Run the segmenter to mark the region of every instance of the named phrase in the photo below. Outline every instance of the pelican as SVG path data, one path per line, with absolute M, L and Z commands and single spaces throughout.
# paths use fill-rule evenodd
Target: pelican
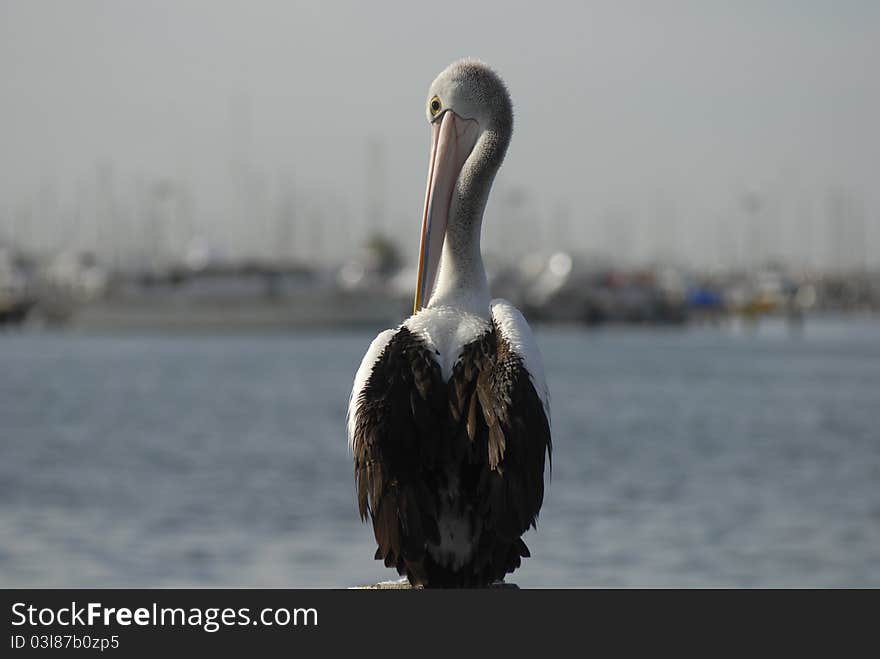
M 512 137 L 513 113 L 509 94 L 501 78 L 483 62 L 467 59 L 452 63 L 431 83 L 425 109 L 432 135 L 413 314 L 398 327 L 381 332 L 369 347 L 355 377 L 348 408 L 348 437 L 354 460 L 357 501 L 362 522 L 370 518 L 378 547 L 374 557 L 418 587 L 483 587 L 502 580 L 530 555 L 521 535 L 535 525 L 544 495 L 545 456 L 551 456 L 549 398 L 541 357 L 530 328 L 520 312 L 506 300 L 491 299 L 480 248 L 481 224 L 490 189 Z

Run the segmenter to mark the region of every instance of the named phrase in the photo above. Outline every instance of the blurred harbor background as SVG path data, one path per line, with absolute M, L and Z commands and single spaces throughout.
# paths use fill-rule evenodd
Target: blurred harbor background
M 444 13 L 410 3 L 228 2 L 0 2 L 0 543 L 0 585 L 343 586 L 388 577 L 372 559 L 371 534 L 357 519 L 343 423 L 352 377 L 372 337 L 410 314 L 429 142 L 423 97 L 433 75 L 458 56 L 478 55 L 497 68 L 509 85 L 517 112 L 514 139 L 487 206 L 482 243 L 492 292 L 517 304 L 535 327 L 553 393 L 555 470 L 539 532 L 526 538 L 534 555 L 514 579 L 523 586 L 839 586 L 880 585 L 880 76 L 880 5 L 860 1 L 793 3 L 508 3 L 500 23 L 496 7 L 452 0 Z
M 115 188 L 113 165 L 104 162 L 82 190 L 90 201 L 63 208 L 51 189 L 42 190 L 38 201 L 19 201 L 18 211 L 4 217 L 5 241 L 0 243 L 0 326 L 112 331 L 122 330 L 227 331 L 394 325 L 408 313 L 415 281 L 414 242 L 419 239 L 417 221 L 392 232 L 383 218 L 390 186 L 374 181 L 384 169 L 381 142 L 368 141 L 363 176 L 372 197 L 357 217 L 322 206 L 300 207 L 290 189 L 282 188 L 266 198 L 245 194 L 234 200 L 239 224 L 259 226 L 263 248 L 247 252 L 232 243 L 211 242 L 195 233 L 197 199 L 183 181 L 153 180 L 144 190 Z M 739 316 L 754 321 L 766 316 L 782 316 L 797 324 L 810 314 L 880 313 L 880 269 L 869 241 L 876 241 L 880 217 L 864 207 L 864 201 L 840 190 L 829 190 L 820 214 L 803 211 L 802 199 L 782 199 L 753 192 L 729 201 L 736 209 L 720 229 L 718 255 L 704 255 L 702 243 L 688 253 L 677 236 L 665 238 L 672 251 L 663 255 L 663 244 L 640 257 L 627 256 L 638 232 L 675 231 L 676 218 L 610 216 L 606 229 L 573 242 L 574 226 L 593 223 L 565 208 L 552 211 L 530 204 L 527 188 L 499 188 L 500 198 L 489 215 L 485 253 L 492 295 L 509 299 L 536 322 L 562 322 L 582 325 L 720 323 Z M 267 196 L 267 181 L 244 165 L 234 187 L 245 188 L 248 181 Z M 43 241 L 27 238 L 31 225 L 48 233 Z M 789 236 L 780 229 L 788 221 L 795 229 Z M 812 232 L 824 237 L 815 249 Z
M 223 329 L 394 324 L 408 308 L 412 293 L 428 144 L 422 98 L 433 74 L 462 54 L 480 55 L 496 65 L 511 88 L 516 108 L 515 136 L 487 208 L 483 244 L 494 293 L 521 305 L 535 321 L 578 323 L 687 323 L 741 315 L 876 312 L 880 306 L 880 83 L 865 72 L 880 67 L 878 9 L 866 2 L 811 3 L 807 12 L 788 5 L 727 7 L 722 3 L 683 2 L 662 10 L 647 3 L 594 3 L 552 11 L 514 4 L 508 10 L 509 27 L 495 26 L 492 8 L 464 6 L 466 24 L 394 1 L 373 12 L 355 3 L 183 3 L 21 2 L 5 0 L 0 38 L 3 116 L 0 126 L 0 323 L 90 329 Z M 539 26 L 548 33 L 525 44 L 511 34 L 531 34 Z M 387 33 L 387 39 L 374 44 L 367 35 Z
M 365 327 L 382 328 L 398 324 L 411 310 L 415 272 L 391 237 L 376 233 L 351 259 L 340 263 L 212 260 L 200 251 L 197 259 L 168 259 L 164 266 L 146 269 L 112 269 L 90 252 L 36 255 L 10 248 L 0 249 L 0 327 L 68 329 L 97 332 L 134 331 L 200 331 L 223 332 Z M 718 324 L 742 318 L 754 323 L 765 317 L 784 317 L 796 327 L 811 315 L 880 313 L 880 272 L 865 268 L 816 270 L 795 268 L 772 261 L 753 269 L 703 270 L 662 263 L 625 267 L 606 258 L 559 250 L 529 252 L 516 261 L 489 256 L 490 286 L 494 296 L 511 300 L 534 322 L 592 326 L 605 324 L 678 325 L 690 323 Z

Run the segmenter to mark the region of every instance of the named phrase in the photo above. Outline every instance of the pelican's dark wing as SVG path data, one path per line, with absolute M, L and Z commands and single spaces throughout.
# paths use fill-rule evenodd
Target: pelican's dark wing
M 520 558 L 530 555 L 520 536 L 531 526 L 535 525 L 543 501 L 545 460 L 552 448 L 546 391 L 540 357 L 528 326 L 518 311 L 507 303 L 493 303 L 493 324 L 491 332 L 480 341 L 468 345 L 454 370 L 449 392 L 450 410 L 471 445 L 469 467 L 463 473 L 470 475 L 462 481 L 475 505 L 480 528 L 473 564 L 475 573 L 489 573 L 494 581 L 520 566 Z
M 436 481 L 437 470 L 433 469 L 445 424 L 446 398 L 440 368 L 422 339 L 404 327 L 391 334 L 371 365 L 366 364 L 362 387 L 352 394 L 350 420 L 351 444 L 354 456 L 358 503 L 361 519 L 371 518 L 378 547 L 375 557 L 415 581 L 424 581 L 420 573 L 428 542 L 439 543 L 436 503 L 438 490 L 442 485 Z

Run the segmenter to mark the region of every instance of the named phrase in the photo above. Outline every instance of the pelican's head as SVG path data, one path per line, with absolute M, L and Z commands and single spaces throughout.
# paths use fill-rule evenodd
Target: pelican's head
M 426 116 L 432 128 L 432 140 L 427 187 L 424 207 L 417 283 L 414 306 L 414 313 L 426 304 L 435 284 L 445 235 L 452 215 L 473 217 L 478 209 L 480 216 L 494 176 L 503 160 L 512 133 L 513 115 L 511 102 L 505 84 L 493 70 L 479 60 L 465 59 L 453 63 L 438 75 L 429 88 L 426 103 Z

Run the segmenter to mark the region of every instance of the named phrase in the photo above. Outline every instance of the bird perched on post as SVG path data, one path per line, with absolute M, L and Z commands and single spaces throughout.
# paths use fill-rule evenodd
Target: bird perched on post
M 414 313 L 397 328 L 381 332 L 370 346 L 355 377 L 348 412 L 349 443 L 354 455 L 357 498 L 361 518 L 371 520 L 378 547 L 375 556 L 419 587 L 476 587 L 489 585 L 516 569 L 529 552 L 521 536 L 536 520 L 543 501 L 545 460 L 551 453 L 549 401 L 541 357 L 530 328 L 519 311 L 505 300 L 491 300 L 480 248 L 481 225 L 491 186 L 508 148 L 513 129 L 513 111 L 506 85 L 492 69 L 475 59 L 452 63 L 431 83 L 426 102 L 426 116 L 433 133 L 422 225 Z

